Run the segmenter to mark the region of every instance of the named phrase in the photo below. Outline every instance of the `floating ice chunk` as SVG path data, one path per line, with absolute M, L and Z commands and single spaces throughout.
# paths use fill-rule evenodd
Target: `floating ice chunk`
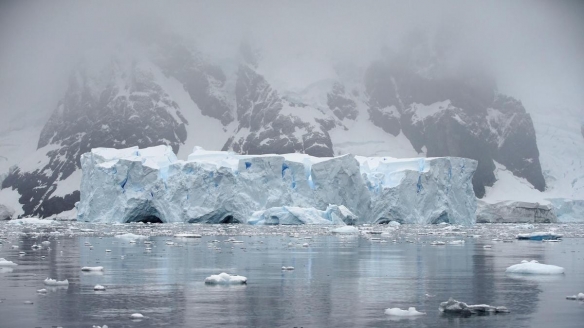
M 135 319 L 141 319 L 145 317 L 142 314 L 138 313 L 134 313 L 130 315 L 130 318 Z
M 509 311 L 506 307 L 502 306 L 492 306 L 484 304 L 474 305 L 467 305 L 466 303 L 457 301 L 451 298 L 446 302 L 440 303 L 439 307 L 439 311 L 444 313 L 464 315 L 468 315 L 482 313 L 509 313 Z
M 7 223 L 12 225 L 15 224 L 25 224 L 42 225 L 46 225 L 55 223 L 57 222 L 53 220 L 34 218 L 24 218 L 20 219 L 17 219 L 11 220 Z
M 182 234 L 175 234 L 174 237 L 181 238 L 199 238 L 203 237 L 199 234 L 189 234 L 186 233 Z
M 104 270 L 103 266 L 97 266 L 95 267 L 83 267 L 82 266 L 81 271 L 89 272 L 94 271 L 102 271 Z
M 49 241 L 48 241 L 43 241 L 41 244 L 46 246 L 51 244 L 50 243 Z
M 19 265 L 11 261 L 7 260 L 3 258 L 0 258 L 0 267 L 3 266 L 16 266 Z
M 385 314 L 388 315 L 393 316 L 408 317 L 424 315 L 427 313 L 417 311 L 415 307 L 409 307 L 408 310 L 403 310 L 399 308 L 389 308 L 385 310 Z
M 147 236 L 134 234 L 132 233 L 125 233 L 127 234 L 116 235 L 113 237 L 119 238 L 132 240 L 141 239 L 145 239 L 149 237 Z
M 542 264 L 534 260 L 529 262 L 524 260 L 522 263 L 513 265 L 507 268 L 506 271 L 507 273 L 518 274 L 534 274 L 541 275 L 564 274 L 564 268 L 559 266 Z
M 95 285 L 94 287 L 94 291 L 104 291 L 107 289 L 104 286 L 100 285 Z
M 246 284 L 247 282 L 247 278 L 243 276 L 236 275 L 232 275 L 225 273 L 221 273 L 218 275 L 212 275 L 206 278 L 205 280 L 205 284 L 214 284 L 212 285 L 219 284 L 227 285 L 232 284 Z
M 295 268 L 291 266 L 284 266 L 283 265 L 282 270 L 289 271 L 294 270 Z
M 556 234 L 552 232 L 531 232 L 533 233 L 519 234 L 516 237 L 516 239 L 521 240 L 540 240 L 538 241 L 547 240 L 556 240 L 562 238 L 563 236 L 559 234 Z
M 338 234 L 357 234 L 359 233 L 359 229 L 353 226 L 345 226 L 337 228 L 336 228 L 330 231 L 333 233 Z
M 578 293 L 580 294 L 569 296 L 567 296 L 566 299 L 571 300 L 577 300 L 584 301 L 584 293 Z
M 45 289 L 41 289 L 37 290 L 37 293 L 42 294 L 48 293 L 47 292 L 47 290 Z
M 55 279 L 46 278 L 44 281 L 44 284 L 48 286 L 68 286 L 69 284 L 68 280 L 66 279 L 62 281 L 59 281 Z
M 461 245 L 465 244 L 465 241 L 463 240 L 452 240 L 454 241 L 450 241 L 449 244 L 454 245 Z

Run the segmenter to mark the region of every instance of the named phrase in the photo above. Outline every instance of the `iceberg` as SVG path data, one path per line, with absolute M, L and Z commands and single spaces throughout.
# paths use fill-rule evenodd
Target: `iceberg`
M 68 280 L 66 279 L 62 281 L 59 281 L 55 279 L 47 278 L 44 280 L 44 284 L 48 286 L 68 286 L 69 284 Z
M 17 266 L 17 264 L 11 261 L 7 260 L 4 258 L 0 258 L 0 266 Z
M 515 239 L 522 240 L 535 240 L 540 241 L 553 240 L 557 240 L 562 238 L 562 235 L 553 233 L 554 232 L 532 232 L 534 233 L 518 234 Z
M 409 307 L 408 310 L 403 310 L 399 308 L 389 308 L 385 310 L 385 315 L 404 317 L 410 317 L 424 315 L 427 313 L 417 311 L 415 307 Z
M 571 300 L 575 300 L 584 301 L 584 293 L 578 293 L 577 295 L 567 296 L 566 299 Z
M 463 302 L 460 302 L 451 298 L 448 301 L 440 303 L 439 307 L 439 311 L 443 313 L 461 315 L 465 316 L 468 315 L 484 313 L 508 313 L 510 312 L 506 307 L 502 306 L 492 306 L 484 304 L 473 305 L 469 305 Z
M 243 276 L 236 275 L 232 275 L 225 273 L 221 273 L 217 275 L 212 275 L 206 278 L 205 280 L 205 284 L 216 285 L 225 285 L 242 284 L 246 284 L 247 282 L 247 278 Z
M 520 264 L 516 264 L 511 266 L 506 269 L 506 273 L 517 274 L 530 274 L 543 275 L 564 274 L 564 268 L 559 266 L 542 264 L 535 260 L 529 261 L 523 260 Z
M 98 271 L 104 271 L 104 270 L 103 266 L 97 266 L 95 267 L 83 267 L 82 266 L 81 271 L 87 272 Z
M 146 222 L 157 223 L 230 223 L 269 224 L 322 224 L 405 223 L 434 224 L 445 222 L 453 224 L 470 225 L 475 222 L 476 201 L 471 181 L 478 164 L 474 160 L 454 157 L 399 159 L 387 157 L 364 157 L 349 155 L 320 158 L 302 154 L 262 155 L 239 155 L 232 152 L 204 150 L 196 146 L 186 161 L 178 159 L 169 146 L 158 146 L 142 149 L 135 147 L 124 149 L 97 148 L 81 156 L 82 177 L 78 207 L 78 221 L 113 223 Z

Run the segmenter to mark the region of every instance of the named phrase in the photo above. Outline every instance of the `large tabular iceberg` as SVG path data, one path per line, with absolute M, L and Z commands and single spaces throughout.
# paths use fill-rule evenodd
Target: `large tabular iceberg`
M 158 146 L 144 149 L 133 148 L 121 149 L 97 148 L 81 156 L 82 171 L 81 197 L 78 207 L 78 220 L 96 222 L 138 222 L 240 223 L 263 224 L 346 224 L 399 222 L 424 224 L 445 222 L 468 225 L 475 222 L 476 201 L 471 181 L 478 162 L 469 159 L 448 157 L 440 158 L 399 159 L 379 157 L 361 157 L 350 155 L 328 158 L 319 158 L 301 154 L 267 155 L 239 155 L 231 152 L 209 151 L 196 147 L 186 161 L 179 160 L 168 146 Z

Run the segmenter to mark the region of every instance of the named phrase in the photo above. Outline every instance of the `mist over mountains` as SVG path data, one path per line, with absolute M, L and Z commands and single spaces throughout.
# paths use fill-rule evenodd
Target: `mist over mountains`
M 14 47 L 2 51 L 0 62 L 15 79 L 1 78 L 5 117 L 0 138 L 2 187 L 0 203 L 14 209 L 14 216 L 28 215 L 49 216 L 72 210 L 79 199 L 80 155 L 95 147 L 116 147 L 168 145 L 184 159 L 195 145 L 250 154 L 302 152 L 315 156 L 330 156 L 348 153 L 367 156 L 420 157 L 455 156 L 476 159 L 480 163 L 472 182 L 477 198 L 496 194 L 502 170 L 542 200 L 544 190 L 556 197 L 574 197 L 581 186 L 579 171 L 583 157 L 581 93 L 571 92 L 581 86 L 584 66 L 575 51 L 582 49 L 581 26 L 573 19 L 582 6 L 566 3 L 547 13 L 550 4 L 535 2 L 533 14 L 514 16 L 524 12 L 526 4 L 469 5 L 421 2 L 411 6 L 398 3 L 282 3 L 251 2 L 235 4 L 220 1 L 209 8 L 200 4 L 174 3 L 164 7 L 154 3 L 111 5 L 60 3 L 57 8 L 70 8 L 74 16 L 55 10 L 55 21 L 44 18 L 34 24 L 50 28 L 43 32 L 27 32 L 36 37 L 29 44 L 17 37 L 37 14 L 38 7 L 8 3 L 4 12 L 28 17 L 22 22 L 7 17 L 1 36 Z M 18 48 L 34 51 L 46 46 L 48 56 L 27 55 L 10 68 Z M 573 119 L 567 123 L 551 104 L 562 105 Z M 486 17 L 484 9 L 494 21 L 473 21 L 473 17 Z M 26 74 L 28 65 L 39 69 L 32 74 Z

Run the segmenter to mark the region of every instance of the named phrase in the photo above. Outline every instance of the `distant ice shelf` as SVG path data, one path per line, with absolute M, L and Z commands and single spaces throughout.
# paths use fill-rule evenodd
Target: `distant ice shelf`
M 168 145 L 141 149 L 135 147 L 123 149 L 97 148 L 81 156 L 82 173 L 81 198 L 77 205 L 79 221 L 100 222 L 158 222 L 280 224 L 342 224 L 383 223 L 390 222 L 428 224 L 444 222 L 467 225 L 475 223 L 476 200 L 471 181 L 478 163 L 470 159 L 450 157 L 401 159 L 386 157 L 362 157 L 350 155 L 326 158 L 318 158 L 303 154 L 261 155 L 239 155 L 232 152 L 208 151 L 196 146 L 186 161 L 179 160 Z

